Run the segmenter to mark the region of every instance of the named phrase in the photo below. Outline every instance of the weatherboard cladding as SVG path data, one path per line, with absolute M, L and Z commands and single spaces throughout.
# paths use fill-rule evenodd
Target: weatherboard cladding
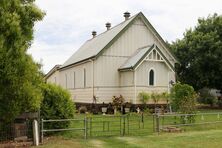
M 111 41 L 135 18 L 135 17 L 139 14 L 135 15 L 129 19 L 123 22 L 109 30 L 105 31 L 107 32 L 102 33 L 95 37 L 87 41 L 66 61 L 61 67 L 62 68 L 86 59 L 88 59 L 95 56 L 100 53 L 100 51 L 106 47 L 110 42 Z
M 155 48 L 161 55 L 164 59 L 165 62 L 169 65 L 172 70 L 174 70 L 174 67 L 165 56 L 158 47 L 157 45 L 153 44 L 152 46 L 148 46 L 140 48 L 122 65 L 119 69 L 120 71 L 129 70 L 134 70 L 143 60 L 150 52 L 151 51 Z
M 141 12 L 133 16 L 129 19 L 106 31 L 87 41 L 65 62 L 61 67 L 62 68 L 66 67 L 70 65 L 78 63 L 85 60 L 90 59 L 94 57 L 98 57 L 103 51 L 103 49 L 105 49 L 109 47 L 124 31 L 125 30 L 130 26 L 135 18 L 140 17 L 146 22 L 146 23 L 154 32 L 158 37 L 163 44 L 166 45 L 162 38 L 160 36 L 149 22 Z M 175 60 L 177 59 L 175 57 L 170 50 L 169 51 Z

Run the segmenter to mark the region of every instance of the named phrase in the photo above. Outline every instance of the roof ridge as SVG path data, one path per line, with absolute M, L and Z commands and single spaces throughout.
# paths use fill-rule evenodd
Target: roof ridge
M 141 13 L 141 12 L 138 13 L 132 16 L 127 20 L 125 20 L 118 24 L 110 28 L 110 29 L 103 32 L 97 35 L 93 38 L 87 40 L 86 42 L 90 41 L 97 38 L 99 36 L 109 31 L 111 31 L 115 28 L 124 23 L 127 21 L 131 21 L 131 19 L 132 19 Z
M 120 23 L 115 26 L 108 31 L 106 31 L 91 39 L 86 41 L 69 59 L 65 61 L 65 62 L 61 67 L 61 69 L 79 62 L 81 62 L 87 59 L 98 56 L 102 51 L 105 47 L 112 43 L 113 41 L 119 34 L 121 32 L 134 20 L 139 16 L 141 15 L 141 12 L 139 12 L 131 17 L 127 20 Z M 98 46 L 96 47 L 91 45 L 96 44 Z M 94 50 L 89 50 L 89 49 L 93 49 Z M 78 56 L 75 55 L 79 54 L 78 55 Z M 87 53 L 86 51 L 87 49 Z

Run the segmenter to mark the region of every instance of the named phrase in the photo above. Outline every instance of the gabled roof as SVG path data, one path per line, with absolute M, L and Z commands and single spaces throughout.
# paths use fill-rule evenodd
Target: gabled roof
M 133 22 L 136 18 L 140 17 L 145 23 L 152 31 L 157 37 L 160 41 L 166 48 L 166 50 L 168 50 L 176 62 L 177 61 L 178 61 L 171 51 L 168 49 L 166 44 L 162 38 L 142 13 L 142 12 L 139 13 L 133 16 L 129 19 L 123 22 L 107 31 L 106 31 L 87 41 L 65 62 L 61 67 L 60 69 L 82 62 L 89 59 L 96 58 L 106 49 L 112 45 L 118 38 Z
M 117 70 L 122 71 L 135 70 L 138 66 L 138 65 L 142 63 L 142 62 L 153 49 L 156 49 L 165 62 L 169 68 L 173 70 L 174 72 L 174 67 L 164 55 L 157 45 L 153 44 L 152 46 L 147 46 L 137 49 L 137 50 L 122 66 Z
M 50 76 L 62 66 L 60 65 L 56 65 L 43 77 L 46 79 Z
M 135 64 L 136 66 L 138 62 L 143 59 L 144 55 L 154 48 L 154 45 L 150 46 L 148 46 L 137 49 L 135 53 L 119 68 L 120 72 L 122 70 L 129 70 L 129 69 L 133 70 L 135 66 Z
M 84 60 L 87 59 L 95 57 L 101 50 L 105 48 L 107 44 L 109 44 L 112 40 L 114 38 L 137 16 L 138 16 L 138 13 L 127 20 L 112 28 L 111 29 L 104 32 L 89 40 L 84 43 L 69 59 L 61 66 L 62 68 L 67 66 Z

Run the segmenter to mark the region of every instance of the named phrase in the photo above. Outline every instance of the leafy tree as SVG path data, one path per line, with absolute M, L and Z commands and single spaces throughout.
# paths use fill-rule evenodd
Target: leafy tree
M 164 92 L 161 94 L 161 98 L 165 100 L 167 103 L 167 105 L 170 101 L 170 94 L 166 92 Z
M 156 93 L 152 93 L 150 97 L 153 101 L 154 103 L 155 109 L 156 107 L 156 106 L 159 101 L 161 97 L 161 94 Z
M 217 97 L 213 96 L 210 92 L 210 89 L 206 88 L 202 88 L 204 89 L 199 90 L 199 94 L 198 101 L 199 103 L 208 104 L 212 106 L 216 105 L 218 100 Z
M 150 98 L 150 97 L 149 93 L 142 91 L 144 92 L 140 92 L 139 94 L 139 98 L 142 103 L 143 103 L 145 109 L 146 105 L 146 104 Z
M 121 107 L 124 103 L 124 99 L 122 95 L 118 96 L 120 97 L 116 96 L 113 96 L 112 100 L 112 104 L 114 108 L 114 114 L 118 113 L 117 112 L 117 109 Z
M 174 85 L 171 91 L 171 93 L 172 103 L 175 110 L 180 112 L 183 113 L 188 113 L 186 114 L 193 113 L 195 111 L 196 107 L 196 101 L 197 95 L 192 86 L 185 84 L 178 83 Z
M 30 46 L 32 42 L 33 38 L 33 27 L 35 22 L 41 20 L 45 14 L 34 5 L 34 0 L 1 0 L 0 3 L 0 117 L 2 121 L 8 122 L 14 119 L 18 115 L 23 112 L 29 111 L 33 111 L 37 110 L 40 106 L 41 98 L 42 98 L 40 86 L 43 81 L 42 79 L 42 75 L 39 69 L 40 68 L 39 64 L 35 63 L 30 55 L 27 54 L 27 50 Z
M 71 99 L 69 92 L 61 87 L 53 84 L 44 84 L 43 88 L 43 100 L 41 104 L 41 111 L 40 109 L 41 117 L 44 119 L 67 119 L 72 118 L 74 117 L 75 107 L 74 103 Z M 46 128 L 61 128 L 68 127 L 70 122 L 66 121 L 68 122 L 62 122 L 58 123 L 58 122 L 51 123 L 47 123 L 43 126 Z
M 187 84 L 184 84 L 178 83 L 174 85 L 171 91 L 172 105 L 174 110 L 183 114 L 191 114 L 195 113 L 196 107 L 196 100 L 197 96 L 196 92 L 195 92 L 193 87 Z M 193 122 L 194 120 L 194 116 L 191 116 L 187 117 L 190 122 Z M 185 118 L 186 117 L 182 118 L 185 119 Z
M 177 65 L 176 70 L 179 81 L 193 86 L 197 90 L 205 87 L 212 88 L 222 89 L 222 84 L 221 86 L 222 79 L 221 75 L 222 71 L 222 30 L 222 16 L 215 14 L 206 18 L 202 18 L 198 19 L 198 24 L 194 29 L 190 29 L 185 32 L 183 39 L 177 41 L 172 43 L 171 48 L 181 63 Z
M 161 95 L 161 98 L 166 101 L 167 105 L 167 109 L 171 110 L 170 109 L 170 108 L 169 104 L 171 100 L 170 95 L 169 93 L 165 92 L 164 91 Z

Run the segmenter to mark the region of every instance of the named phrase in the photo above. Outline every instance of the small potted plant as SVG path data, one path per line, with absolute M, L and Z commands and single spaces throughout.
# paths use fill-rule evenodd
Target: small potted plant
M 107 107 L 105 105 L 103 101 L 102 111 L 103 115 L 105 115 L 107 111 Z

